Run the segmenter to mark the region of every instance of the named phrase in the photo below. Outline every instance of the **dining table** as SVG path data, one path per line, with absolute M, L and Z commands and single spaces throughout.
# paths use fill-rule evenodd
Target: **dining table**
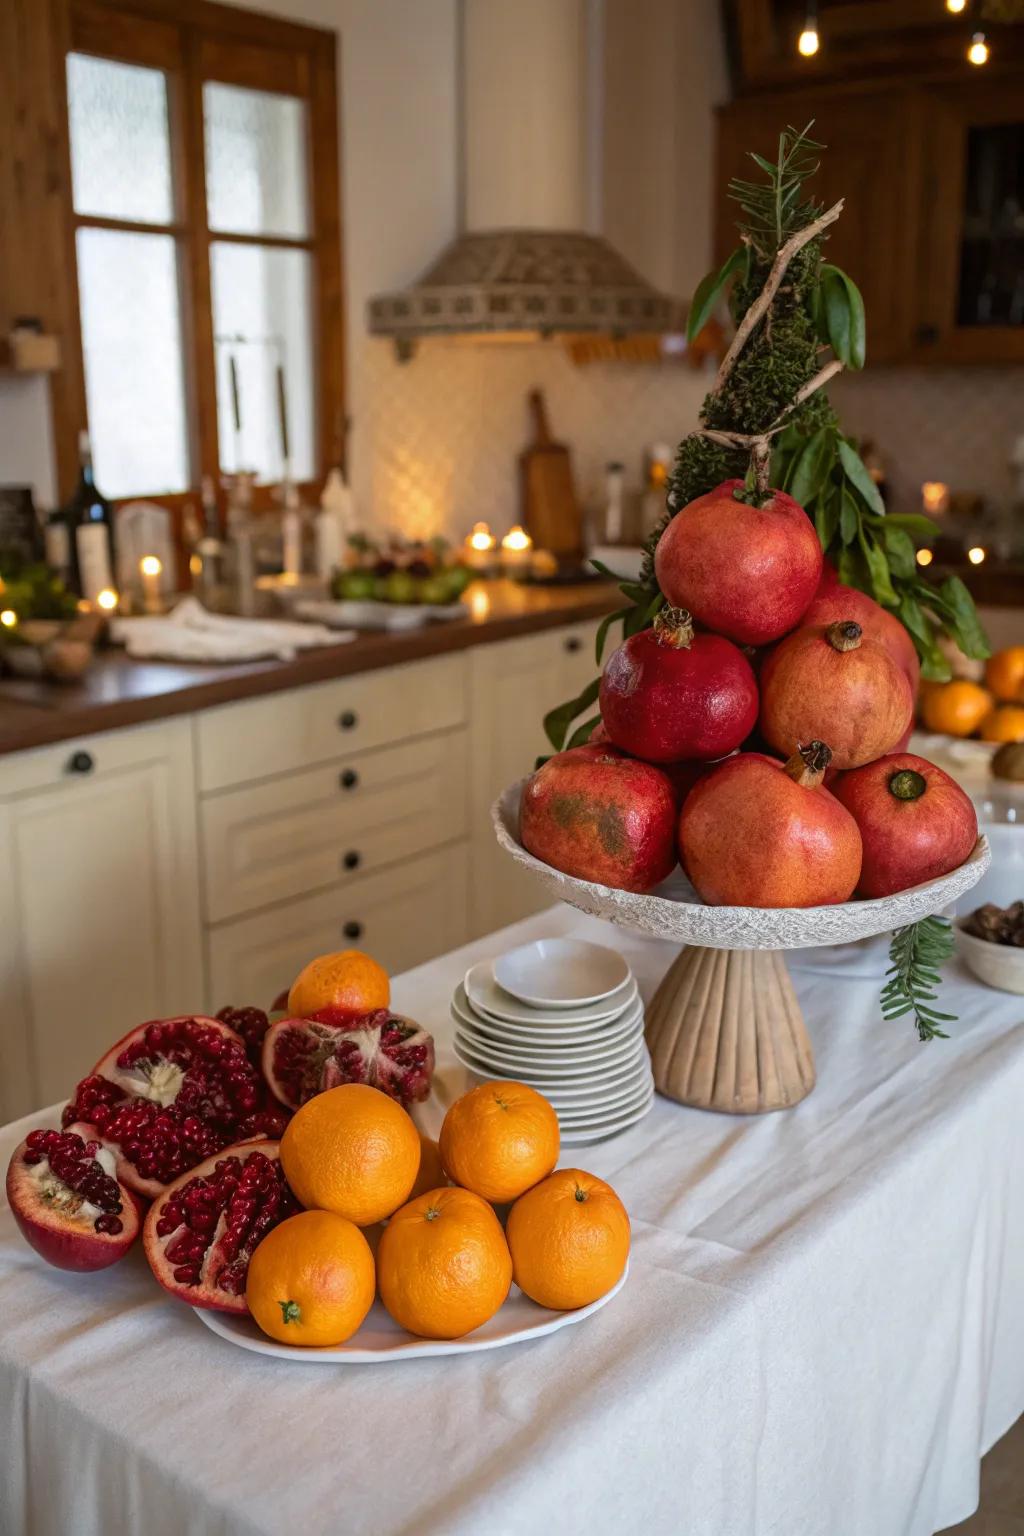
M 985 989 L 953 960 L 943 992 L 949 1038 L 920 1042 L 911 1021 L 883 1022 L 878 999 L 888 961 L 886 939 L 793 953 L 788 960 L 817 1061 L 818 1085 L 797 1107 L 759 1117 L 708 1113 L 657 1096 L 650 1112 L 628 1131 L 593 1145 L 563 1148 L 560 1162 L 608 1180 L 628 1208 L 633 1240 L 627 1282 L 603 1310 L 549 1335 L 495 1350 L 355 1365 L 261 1357 L 209 1332 L 190 1308 L 157 1287 L 138 1248 L 106 1272 L 80 1276 L 51 1269 L 22 1241 L 6 1203 L 0 1210 L 0 1525 L 3 1536 L 439 1536 L 525 1536 L 550 1530 L 573 1536 L 927 1536 L 968 1516 L 978 1503 L 979 1459 L 1024 1409 L 1024 998 Z M 417 1110 L 422 1128 L 436 1133 L 446 1108 L 471 1082 L 452 1054 L 451 994 L 470 965 L 540 936 L 579 936 L 621 951 L 648 1000 L 677 950 L 558 906 L 394 978 L 391 1005 L 434 1033 L 438 1060 L 431 1099 Z M 56 1122 L 59 1106 L 0 1131 L 4 1161 L 30 1126 Z

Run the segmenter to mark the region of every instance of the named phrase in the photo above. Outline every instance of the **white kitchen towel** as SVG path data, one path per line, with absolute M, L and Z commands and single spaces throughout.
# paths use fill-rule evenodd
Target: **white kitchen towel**
M 300 650 L 343 643 L 355 639 L 355 631 L 330 630 L 321 625 L 280 620 L 261 620 L 223 616 L 209 612 L 193 597 L 184 597 L 169 615 L 114 619 L 111 629 L 114 642 L 125 646 L 128 655 L 136 659 L 157 659 L 222 663 L 273 657 L 288 661 Z

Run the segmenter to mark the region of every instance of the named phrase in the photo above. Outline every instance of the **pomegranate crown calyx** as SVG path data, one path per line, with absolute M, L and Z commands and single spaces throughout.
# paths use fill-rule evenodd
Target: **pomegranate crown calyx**
M 826 637 L 830 645 L 838 652 L 847 652 L 857 648 L 861 645 L 863 631 L 861 625 L 852 621 L 840 621 L 826 626 Z
M 801 787 L 812 789 L 820 785 L 831 762 L 833 754 L 830 748 L 820 740 L 815 739 L 806 744 L 798 745 L 797 750 L 785 765 L 785 772 Z
M 897 799 L 904 802 L 914 801 L 921 797 L 926 791 L 927 783 L 924 777 L 914 769 L 904 768 L 892 774 L 888 781 L 888 788 L 891 794 Z
M 655 636 L 659 644 L 678 649 L 689 648 L 692 644 L 694 636 L 694 627 L 690 613 L 684 609 L 667 605 L 655 615 L 653 625 Z

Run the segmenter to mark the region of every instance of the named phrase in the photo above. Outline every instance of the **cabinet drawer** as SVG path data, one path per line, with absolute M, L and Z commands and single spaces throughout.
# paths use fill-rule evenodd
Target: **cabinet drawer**
M 185 754 L 191 776 L 191 728 L 187 718 L 107 732 L 0 757 L 0 799 L 76 783 L 86 783 L 111 774 L 165 760 L 170 756 Z
M 252 1004 L 267 1008 L 313 956 L 354 945 L 370 953 L 393 975 L 463 944 L 467 929 L 467 849 L 464 843 L 402 863 L 380 874 L 363 876 L 344 886 L 287 903 L 282 907 L 207 930 L 211 1012 L 228 1004 Z
M 347 885 L 382 868 L 464 835 L 467 821 L 467 743 L 464 729 L 357 755 L 352 762 L 340 757 L 330 764 L 205 798 L 201 803 L 207 921 L 216 922 L 344 880 Z
M 204 711 L 196 721 L 200 791 L 205 792 L 261 779 L 371 748 L 463 724 L 466 718 L 466 662 L 462 655 L 430 659 Z

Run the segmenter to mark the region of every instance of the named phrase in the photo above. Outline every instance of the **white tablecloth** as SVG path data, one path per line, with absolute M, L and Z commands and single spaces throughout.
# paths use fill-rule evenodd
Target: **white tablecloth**
M 0 1209 L 0 1524 L 4 1536 L 236 1536 L 356 1533 L 360 1536 L 517 1536 L 542 1530 L 623 1536 L 928 1536 L 976 1507 L 979 1458 L 1024 1408 L 1024 1001 L 985 990 L 956 970 L 946 996 L 962 1016 L 951 1041 L 920 1045 L 908 1023 L 883 1024 L 876 1006 L 884 944 L 795 955 L 792 969 L 817 1054 L 819 1086 L 796 1110 L 760 1119 L 721 1118 L 659 1100 L 650 1117 L 621 1138 L 565 1157 L 611 1180 L 628 1205 L 635 1231 L 631 1277 L 617 1300 L 586 1323 L 538 1341 L 492 1353 L 364 1367 L 286 1365 L 242 1352 L 212 1336 L 186 1308 L 162 1298 L 138 1254 L 105 1275 L 77 1278 L 46 1268 L 19 1239 L 9 1212 Z M 672 953 L 559 908 L 399 978 L 394 1003 L 438 1032 L 441 1095 L 449 1100 L 464 1084 L 449 1051 L 448 998 L 469 962 L 531 935 L 575 931 L 622 947 L 649 995 Z

